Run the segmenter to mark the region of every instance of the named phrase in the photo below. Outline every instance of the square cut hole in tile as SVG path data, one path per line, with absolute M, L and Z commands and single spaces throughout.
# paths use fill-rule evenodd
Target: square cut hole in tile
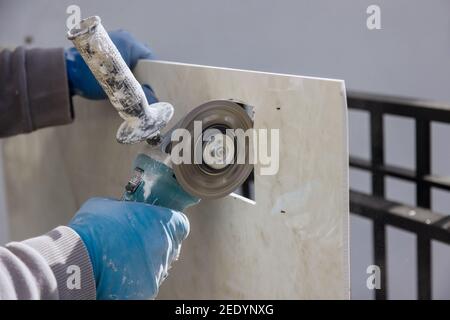
M 253 170 L 247 179 L 240 187 L 236 189 L 233 193 L 250 200 L 254 203 L 256 198 L 255 195 L 255 191 L 254 172 L 254 168 Z

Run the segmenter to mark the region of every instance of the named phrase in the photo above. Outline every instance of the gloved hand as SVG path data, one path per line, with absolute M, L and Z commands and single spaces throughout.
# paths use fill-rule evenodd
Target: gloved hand
M 121 201 L 102 198 L 94 198 L 89 200 L 83 205 L 69 224 L 80 236 L 88 250 L 95 276 L 97 292 L 97 299 L 148 299 L 155 298 L 161 283 L 166 277 L 171 263 L 178 258 L 182 241 L 186 238 L 189 232 L 189 223 L 187 217 L 182 213 L 165 208 L 137 202 Z
M 66 65 L 70 91 L 71 95 L 79 95 L 88 99 L 96 100 L 107 99 L 105 93 L 76 48 L 72 47 L 65 51 Z M 152 59 L 153 56 L 149 48 L 136 40 L 131 34 L 123 30 L 109 32 L 109 36 L 119 51 L 127 65 L 132 69 L 135 67 L 139 59 Z M 147 85 L 143 85 L 143 89 L 149 104 L 154 103 L 158 101 L 151 87 Z

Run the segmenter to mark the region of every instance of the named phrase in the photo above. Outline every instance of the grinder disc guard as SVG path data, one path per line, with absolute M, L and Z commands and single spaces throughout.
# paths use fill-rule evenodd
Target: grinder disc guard
M 223 197 L 233 192 L 247 179 L 253 169 L 253 165 L 249 163 L 249 144 L 248 139 L 244 139 L 244 145 L 237 146 L 238 140 L 234 134 L 235 129 L 241 129 L 245 132 L 253 127 L 253 122 L 242 105 L 228 100 L 214 100 L 206 103 L 194 109 L 181 120 L 177 127 L 186 129 L 190 132 L 191 146 L 191 163 L 171 164 L 177 180 L 184 190 L 197 197 L 204 199 L 213 199 Z M 194 125 L 201 123 L 202 133 L 194 132 Z M 238 148 L 243 154 L 239 158 L 245 162 L 237 161 Z M 173 142 L 172 149 L 176 144 L 181 142 Z M 213 162 L 219 159 L 226 161 Z

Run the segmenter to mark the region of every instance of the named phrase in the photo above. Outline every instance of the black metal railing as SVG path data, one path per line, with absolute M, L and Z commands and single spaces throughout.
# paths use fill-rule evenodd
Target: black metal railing
M 431 241 L 435 239 L 450 245 L 450 216 L 431 211 L 431 188 L 450 191 L 450 178 L 431 174 L 431 122 L 450 123 L 450 105 L 439 104 L 414 100 L 359 93 L 347 93 L 348 109 L 353 110 L 364 110 L 370 115 L 370 127 L 371 161 L 350 156 L 350 166 L 370 172 L 372 180 L 372 194 L 366 194 L 350 190 L 350 209 L 352 213 L 371 219 L 373 223 L 374 262 L 381 270 L 381 288 L 375 291 L 375 299 L 386 299 L 388 293 L 386 243 L 386 226 L 390 225 L 415 233 L 417 241 L 417 273 L 418 299 L 432 299 L 432 268 Z M 384 164 L 384 132 L 383 115 L 396 115 L 414 119 L 415 123 L 416 166 L 415 170 Z M 400 203 L 385 200 L 385 178 L 389 176 L 415 183 L 417 207 L 408 206 Z

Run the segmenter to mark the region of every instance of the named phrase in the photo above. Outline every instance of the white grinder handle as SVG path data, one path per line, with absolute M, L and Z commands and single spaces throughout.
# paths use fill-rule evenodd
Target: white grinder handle
M 171 104 L 164 102 L 155 103 L 149 106 L 143 90 L 124 60 L 101 23 L 101 19 L 97 15 L 81 20 L 79 26 L 68 31 L 68 39 L 72 41 L 79 52 L 102 87 L 121 117 L 125 120 L 119 128 L 116 137 L 120 143 L 134 143 L 155 137 L 167 123 L 173 115 L 173 108 Z

